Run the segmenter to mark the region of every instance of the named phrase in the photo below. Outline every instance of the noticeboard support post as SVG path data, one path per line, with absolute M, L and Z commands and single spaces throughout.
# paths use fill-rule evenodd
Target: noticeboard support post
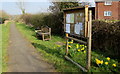
M 88 45 L 87 58 L 87 69 L 90 70 L 91 64 L 91 44 L 92 40 L 91 42 L 92 38 L 92 12 L 93 11 L 89 10 L 89 16 L 88 29 Z
M 68 55 L 68 39 L 67 36 L 68 38 L 68 33 L 66 33 L 66 55 Z
M 84 36 L 87 37 L 88 31 L 87 33 L 88 29 L 87 30 L 88 26 L 88 5 L 86 5 L 85 8 L 85 24 L 84 28 L 85 26 Z

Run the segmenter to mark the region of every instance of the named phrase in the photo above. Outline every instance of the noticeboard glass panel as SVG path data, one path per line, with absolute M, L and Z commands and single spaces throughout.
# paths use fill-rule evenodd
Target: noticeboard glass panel
M 79 12 L 70 13 L 66 14 L 66 27 L 65 25 L 66 29 L 66 32 L 69 33 L 75 34 L 80 36 L 84 36 L 84 29 L 85 19 L 85 15 L 84 10 L 82 10 Z M 69 28 L 70 29 L 67 28 L 68 26 Z M 68 25 L 69 23 L 69 27 Z
M 74 23 L 74 14 L 72 12 L 71 14 L 67 14 L 66 17 L 66 23 Z
M 66 33 L 70 33 L 70 24 L 66 24 Z

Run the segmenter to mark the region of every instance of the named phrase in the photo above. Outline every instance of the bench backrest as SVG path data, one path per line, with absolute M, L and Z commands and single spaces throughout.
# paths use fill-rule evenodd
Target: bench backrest
M 45 33 L 50 32 L 51 34 L 51 28 L 47 27 L 41 27 L 42 32 Z

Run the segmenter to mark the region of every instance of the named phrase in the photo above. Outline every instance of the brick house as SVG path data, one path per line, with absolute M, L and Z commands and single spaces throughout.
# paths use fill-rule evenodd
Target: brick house
M 95 0 L 96 4 L 95 11 L 95 19 L 99 19 L 112 20 L 120 20 L 120 1 L 101 1 Z

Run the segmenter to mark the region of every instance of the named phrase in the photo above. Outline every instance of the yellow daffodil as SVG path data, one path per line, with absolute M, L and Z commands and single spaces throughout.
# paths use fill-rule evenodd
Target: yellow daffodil
M 84 50 L 84 46 L 83 48 L 80 50 Z
M 73 40 L 72 41 L 73 43 Z
M 102 59 L 101 64 L 103 64 L 103 60 Z
M 73 40 L 71 42 L 67 42 L 72 44 L 73 42 Z
M 97 59 L 94 60 L 96 60 L 96 64 L 101 64 L 101 61 Z
M 77 43 L 76 48 L 79 48 L 79 45 Z
M 116 67 L 116 64 L 112 64 L 113 67 Z
M 94 59 L 97 61 L 98 61 L 98 59 Z
M 101 61 L 97 59 L 94 60 L 96 60 L 96 64 L 103 64 L 103 60 Z
M 81 51 L 79 48 L 78 51 Z
M 69 45 L 67 46 L 71 48 L 71 46 Z
M 84 46 L 83 44 L 82 46 Z
M 109 62 L 110 58 L 109 57 L 106 58 Z
M 105 62 L 106 65 L 108 65 L 108 62 Z
M 86 53 L 85 49 L 84 52 L 85 53 Z
M 60 45 L 56 45 L 59 47 L 60 47 Z
M 85 48 L 87 47 L 86 45 Z
M 82 45 L 79 46 L 82 47 Z

